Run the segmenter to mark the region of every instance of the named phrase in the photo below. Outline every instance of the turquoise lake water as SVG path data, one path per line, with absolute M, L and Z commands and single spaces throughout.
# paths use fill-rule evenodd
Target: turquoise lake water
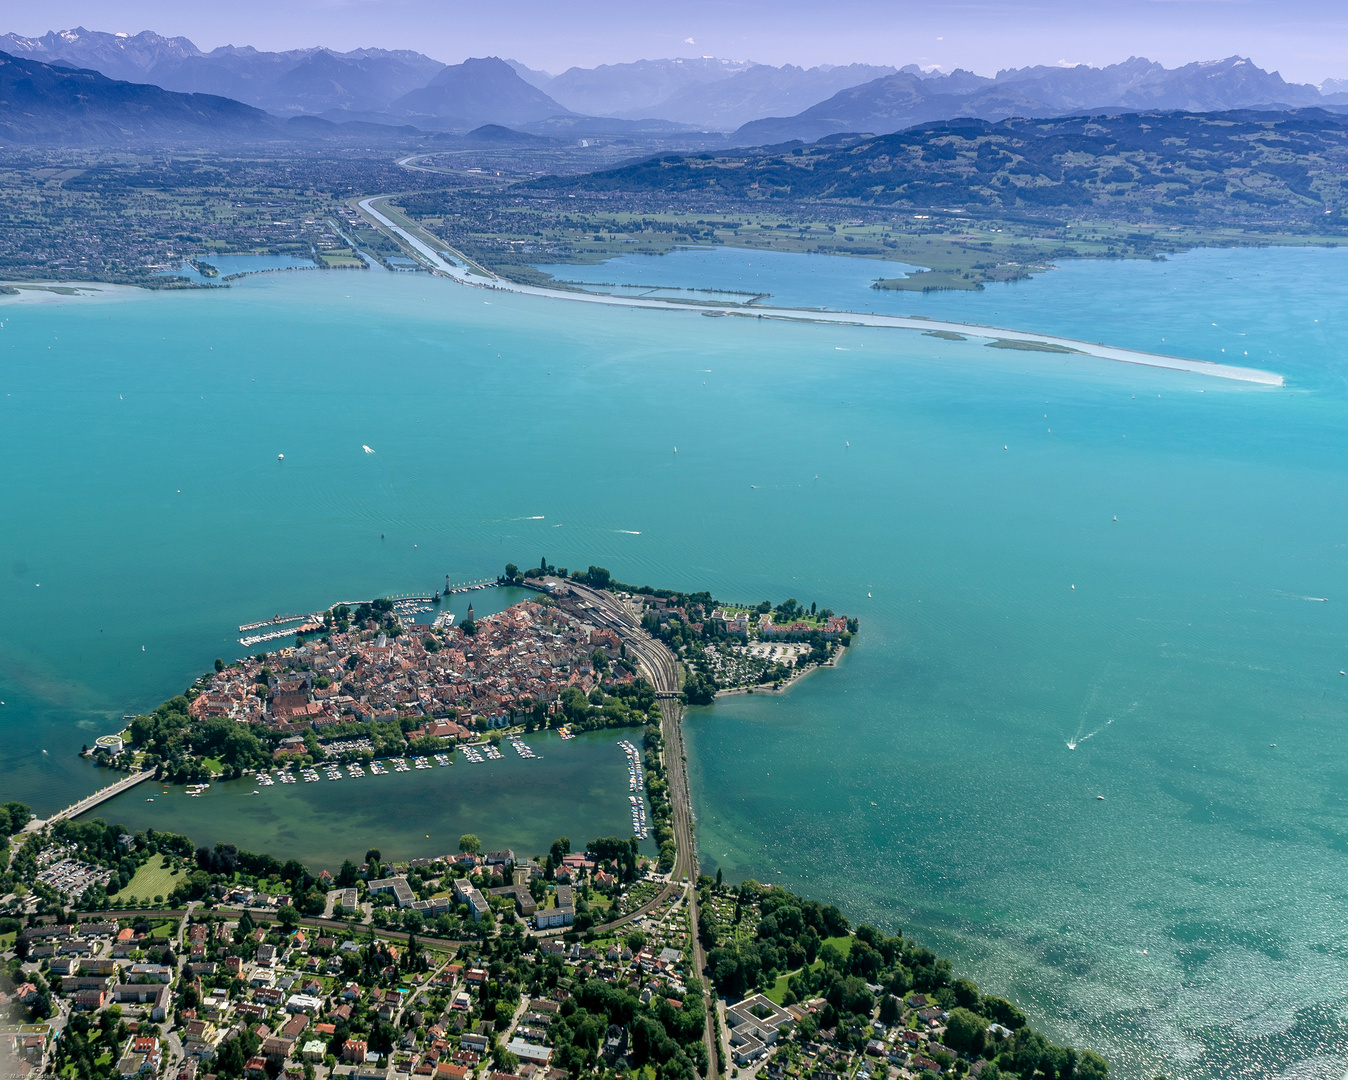
M 203 257 L 201 261 L 215 267 L 221 279 L 236 274 L 252 274 L 266 271 L 289 270 L 312 270 L 318 268 L 312 259 L 289 256 L 255 255 L 211 255 Z M 200 273 L 185 262 L 180 270 L 160 272 L 166 274 L 176 274 L 196 280 L 201 278 Z
M 678 248 L 665 255 L 624 255 L 589 265 L 539 264 L 537 268 L 561 282 L 594 286 L 593 290 L 624 295 L 652 295 L 658 298 L 743 302 L 751 297 L 769 294 L 759 303 L 787 307 L 831 307 L 843 310 L 892 312 L 895 298 L 901 313 L 908 313 L 909 304 L 902 302 L 902 295 L 869 287 L 878 278 L 899 278 L 921 268 L 901 262 L 846 256 L 810 255 L 720 247 Z
M 1060 355 L 1006 352 L 894 331 L 727 320 L 482 293 L 421 275 L 283 274 L 244 279 L 227 292 L 0 306 L 0 459 L 7 512 L 0 518 L 1 793 L 50 811 L 97 782 L 71 752 L 130 713 L 181 689 L 217 655 L 237 656 L 237 623 L 349 596 L 405 592 L 494 573 L 507 561 L 606 566 L 621 580 L 709 589 L 728 599 L 813 601 L 861 618 L 860 636 L 840 668 L 812 675 L 787 695 L 732 698 L 689 715 L 689 752 L 705 868 L 791 886 L 947 951 L 986 988 L 1016 997 L 1055 1038 L 1102 1049 L 1122 1077 L 1341 1076 L 1348 1065 L 1348 738 L 1348 361 L 1348 251 L 1197 251 L 1167 262 L 1083 263 L 985 293 L 896 297 L 893 311 L 987 323 L 1272 369 L 1288 377 L 1283 391 Z M 840 308 L 858 290 L 850 267 L 814 301 Z M 233 819 L 222 790 L 217 827 L 259 828 L 243 794 Z M 428 788 L 442 851 L 459 818 Z M 510 786 L 500 785 L 501 840 L 512 834 Z M 364 844 L 373 811 L 360 803 L 350 842 Z M 714 288 L 710 280 L 672 275 L 665 284 Z

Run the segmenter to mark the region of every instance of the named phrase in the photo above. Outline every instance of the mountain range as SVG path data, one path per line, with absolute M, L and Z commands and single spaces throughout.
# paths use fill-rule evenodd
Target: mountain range
M 590 69 L 572 68 L 555 77 L 510 61 L 520 76 L 575 113 L 633 120 L 659 119 L 712 131 L 731 131 L 748 122 L 790 109 L 802 110 L 842 90 L 895 73 L 896 68 L 859 64 L 803 68 L 789 64 L 781 67 L 706 57 L 695 59 L 644 60 L 626 64 L 604 65 Z
M 273 52 L 229 45 L 204 53 L 185 37 L 165 37 L 150 31 L 132 35 L 97 32 L 80 27 L 28 39 L 11 33 L 0 37 L 0 49 L 19 58 L 94 70 L 112 79 L 151 84 L 176 92 L 216 94 L 283 116 L 301 114 L 320 115 L 330 110 L 379 111 L 410 91 L 426 86 L 446 65 L 416 52 L 363 49 L 342 53 L 320 48 Z
M 732 136 L 738 145 L 764 145 L 797 139 L 807 141 L 842 132 L 888 133 L 933 120 L 968 117 L 997 121 L 1013 117 L 1052 117 L 1108 111 L 1178 110 L 1192 112 L 1214 112 L 1243 109 L 1285 109 L 1315 106 L 1348 107 L 1348 93 L 1325 95 L 1313 85 L 1286 83 L 1277 72 L 1265 72 L 1246 58 L 1232 57 L 1225 60 L 1195 63 L 1172 69 L 1138 56 L 1107 67 L 1035 67 L 1005 70 L 986 78 L 959 69 L 947 75 L 925 75 L 910 68 L 840 92 L 793 116 L 763 119 L 745 124 Z
M 38 143 L 61 146 L 87 144 L 238 140 L 251 140 L 281 137 L 280 121 L 263 111 L 219 95 L 173 93 L 151 85 L 112 80 L 94 71 L 62 69 L 0 52 L 0 139 L 5 143 Z
M 1289 83 L 1240 56 L 1171 69 L 1137 56 L 1107 67 L 1028 67 L 982 76 L 961 69 L 948 73 L 856 64 L 839 67 L 783 67 L 706 57 L 654 60 L 570 69 L 556 76 L 491 56 L 448 65 L 411 50 L 360 49 L 346 52 L 317 48 L 272 52 L 230 45 L 203 52 L 187 39 L 154 33 L 112 34 L 78 28 L 32 37 L 0 36 L 0 47 L 10 58 L 49 66 L 26 92 L 25 112 L 0 118 L 11 139 L 91 138 L 99 105 L 88 94 L 75 94 L 54 72 L 75 69 L 121 83 L 98 84 L 112 137 L 128 125 L 145 133 L 202 130 L 219 121 L 219 137 L 266 129 L 266 120 L 227 107 L 154 96 L 149 89 L 233 102 L 281 118 L 302 117 L 459 133 L 490 123 L 560 139 L 658 134 L 663 140 L 688 138 L 687 145 L 771 145 L 796 140 L 810 142 L 838 133 L 885 134 L 923 123 L 962 117 L 990 120 L 1158 110 L 1217 112 L 1238 109 L 1292 109 L 1316 106 L 1348 113 L 1348 88 L 1328 80 L 1323 87 Z M 26 118 L 45 111 L 55 121 L 72 111 L 51 130 Z M 324 128 L 309 124 L 270 131 L 321 134 Z M 129 110 L 133 97 L 144 105 L 139 122 Z M 41 108 L 33 94 L 55 95 Z M 698 131 L 729 134 L 694 137 Z

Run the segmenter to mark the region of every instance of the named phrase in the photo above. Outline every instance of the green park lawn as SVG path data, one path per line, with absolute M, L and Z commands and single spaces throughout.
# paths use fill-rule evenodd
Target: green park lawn
M 778 977 L 772 987 L 766 991 L 765 995 L 776 1004 L 780 1006 L 787 991 L 789 978 L 797 972 L 792 971 Z M 828 937 L 820 944 L 830 944 L 835 948 L 845 957 L 849 954 L 854 938 L 850 935 L 843 937 Z M 817 970 L 823 966 L 823 960 L 816 960 L 810 968 Z
M 132 879 L 124 889 L 110 896 L 112 903 L 127 903 L 133 900 L 150 901 L 157 895 L 168 896 L 183 879 L 181 874 L 175 875 L 164 864 L 162 855 L 156 854 L 138 868 Z

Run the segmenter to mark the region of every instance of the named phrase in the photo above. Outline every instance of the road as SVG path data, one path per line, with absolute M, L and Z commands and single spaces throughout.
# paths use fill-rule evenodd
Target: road
M 682 301 L 554 289 L 512 282 L 493 273 L 441 241 L 436 250 L 378 210 L 372 204 L 394 196 L 388 195 L 360 199 L 357 206 L 380 225 L 412 248 L 436 272 L 465 284 L 506 292 L 603 305 L 795 322 L 915 330 L 928 334 L 935 332 L 1024 343 L 1033 347 L 1046 345 L 1097 359 L 1168 369 L 1279 387 L 1284 385 L 1284 377 L 1272 372 L 1127 349 L 1094 342 L 978 324 L 869 313 L 747 305 L 711 305 Z M 446 252 L 463 262 L 468 269 L 450 264 L 439 252 Z M 426 230 L 419 230 L 426 236 L 437 239 Z
M 25 827 L 24 832 L 35 832 L 55 821 L 74 818 L 144 781 L 152 778 L 154 770 L 145 770 L 131 775 L 99 790 L 46 819 L 32 819 Z
M 586 604 L 585 612 L 616 631 L 656 691 L 662 716 L 661 728 L 677 854 L 669 888 L 663 891 L 657 901 L 667 896 L 681 879 L 687 879 L 689 916 L 695 971 L 704 977 L 708 964 L 698 932 L 697 878 L 699 870 L 682 727 L 683 707 L 680 697 L 681 685 L 677 658 L 665 645 L 650 635 L 640 624 L 634 613 L 612 594 L 572 582 L 550 579 L 557 583 L 557 593 L 567 588 Z M 715 1075 L 717 1066 L 715 1039 L 715 996 L 709 985 L 704 1041 L 708 1055 L 709 1075 Z
M 389 198 L 389 196 L 377 196 L 360 200 L 357 204 L 362 211 L 409 246 L 430 265 L 433 270 L 468 284 L 484 284 L 498 280 L 494 275 L 447 245 L 443 245 L 439 251 L 433 248 L 419 237 L 396 223 L 382 211 L 375 207 L 375 203 Z M 446 260 L 441 254 L 441 250 L 451 252 L 470 269 L 465 269 Z M 475 272 L 484 280 L 475 280 L 470 274 Z

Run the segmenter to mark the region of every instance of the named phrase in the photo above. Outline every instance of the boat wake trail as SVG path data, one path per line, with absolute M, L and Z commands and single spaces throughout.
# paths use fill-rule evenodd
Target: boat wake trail
M 1082 707 L 1076 732 L 1066 742 L 1067 750 L 1073 751 L 1086 741 L 1094 737 L 1113 724 L 1116 718 L 1112 716 L 1107 719 L 1104 724 L 1090 731 L 1086 731 L 1087 724 L 1098 697 L 1101 684 L 1105 681 L 1107 671 L 1099 676 L 1092 685 L 1086 700 Z M 1139 706 L 1137 701 L 1130 703 L 1124 715 L 1130 714 Z
M 1087 733 L 1082 734 L 1082 730 L 1079 726 L 1077 734 L 1066 743 L 1069 750 L 1074 750 L 1081 744 L 1099 734 L 1101 729 L 1097 729 Z M 1106 721 L 1105 727 L 1112 725 L 1115 719 L 1111 718 Z

